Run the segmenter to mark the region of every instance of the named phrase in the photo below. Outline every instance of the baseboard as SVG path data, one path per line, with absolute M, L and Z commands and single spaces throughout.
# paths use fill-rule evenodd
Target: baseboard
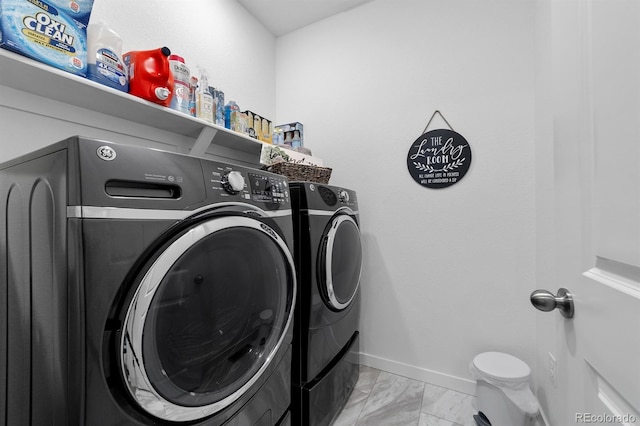
M 364 365 L 420 381 L 470 395 L 475 395 L 475 381 L 454 376 L 447 374 L 394 361 L 364 353 L 360 353 L 360 363 Z

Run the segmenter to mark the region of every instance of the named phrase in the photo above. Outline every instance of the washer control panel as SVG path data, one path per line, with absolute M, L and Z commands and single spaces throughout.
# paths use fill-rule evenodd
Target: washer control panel
M 289 189 L 286 177 L 263 171 L 211 161 L 202 161 L 208 194 L 218 201 L 231 200 L 277 205 L 290 204 Z
M 248 174 L 251 191 L 252 199 L 256 201 L 283 203 L 289 203 L 289 191 L 287 179 L 281 176 L 272 174 L 270 173 L 266 174 L 258 172 L 249 172 Z

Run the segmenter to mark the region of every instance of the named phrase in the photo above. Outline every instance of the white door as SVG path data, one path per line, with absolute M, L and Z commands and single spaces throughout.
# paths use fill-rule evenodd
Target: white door
M 563 286 L 573 294 L 575 313 L 572 319 L 565 319 L 558 311 L 537 313 L 537 394 L 549 426 L 563 426 L 577 424 L 609 424 L 640 425 L 640 0 L 547 0 L 539 3 L 537 27 L 539 66 L 537 70 L 536 143 L 538 226 L 537 256 L 538 286 L 554 293 Z

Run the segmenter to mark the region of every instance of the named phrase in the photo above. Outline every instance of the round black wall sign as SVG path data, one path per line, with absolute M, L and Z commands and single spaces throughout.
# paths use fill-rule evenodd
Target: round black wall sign
M 448 129 L 438 129 L 423 133 L 410 147 L 407 158 L 407 167 L 413 179 L 422 186 L 436 189 L 448 187 L 460 181 L 468 171 L 472 159 L 470 146 L 465 138 L 456 132 Z

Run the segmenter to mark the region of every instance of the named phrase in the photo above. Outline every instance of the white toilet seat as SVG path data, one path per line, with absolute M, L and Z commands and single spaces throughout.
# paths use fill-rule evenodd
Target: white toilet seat
M 512 384 L 528 382 L 531 372 L 530 367 L 521 360 L 509 354 L 498 352 L 487 352 L 477 355 L 473 360 L 473 364 L 476 369 L 493 382 L 502 383 L 506 382 Z

